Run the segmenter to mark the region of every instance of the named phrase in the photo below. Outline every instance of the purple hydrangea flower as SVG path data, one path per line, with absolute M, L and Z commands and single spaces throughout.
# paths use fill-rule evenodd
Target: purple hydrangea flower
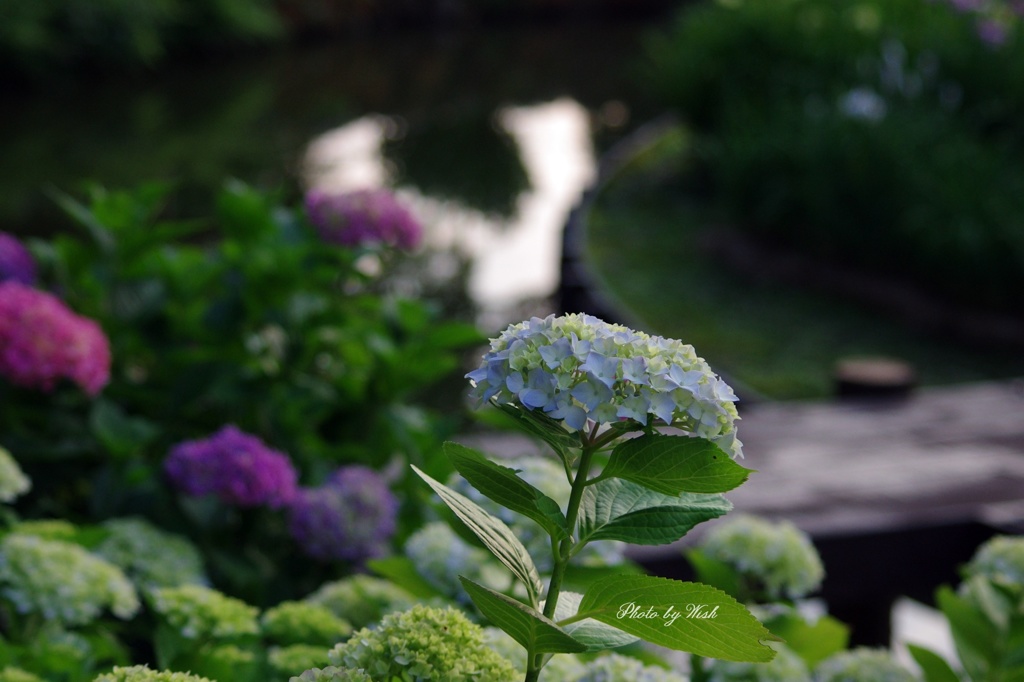
M 383 245 L 409 250 L 416 248 L 421 243 L 423 228 L 419 222 L 397 199 L 393 193 L 384 189 L 369 189 L 343 193 L 331 193 L 314 189 L 307 194 L 305 202 L 306 210 L 310 220 L 324 241 L 344 246 Z
M 60 379 L 70 379 L 89 395 L 95 395 L 109 382 L 111 358 L 109 343 L 101 328 L 95 321 L 75 314 L 53 295 L 12 280 L 0 282 L 0 375 L 16 385 L 50 392 Z
M 36 280 L 36 265 L 32 256 L 17 238 L 7 233 L 0 232 L 0 282 L 7 281 L 14 281 L 33 286 Z
M 197 496 L 212 494 L 227 503 L 245 507 L 266 506 L 279 509 L 291 502 L 297 491 L 297 474 L 288 456 L 267 446 L 258 438 L 242 431 L 233 425 L 228 425 L 208 438 L 183 442 L 173 447 L 164 463 L 165 471 L 175 486 L 188 495 Z
M 398 501 L 380 474 L 367 467 L 354 465 L 339 468 L 323 486 L 301 490 L 291 504 L 289 524 L 291 535 L 309 556 L 324 561 L 339 560 L 357 562 L 384 555 L 396 528 Z

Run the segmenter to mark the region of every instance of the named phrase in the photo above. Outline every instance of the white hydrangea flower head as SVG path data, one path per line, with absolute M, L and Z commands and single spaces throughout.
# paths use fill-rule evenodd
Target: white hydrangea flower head
M 546 531 L 537 523 L 492 501 L 474 488 L 460 476 L 454 473 L 447 483 L 449 487 L 464 495 L 507 524 L 526 548 L 541 573 L 551 572 L 554 563 L 550 538 Z M 567 506 L 571 491 L 563 465 L 551 457 L 525 456 L 500 461 L 501 465 L 517 470 L 517 475 L 552 499 L 563 509 Z M 575 558 L 576 564 L 586 566 L 607 566 L 621 564 L 624 558 L 626 544 L 618 541 L 600 540 L 589 543 Z
M 149 593 L 149 599 L 155 612 L 182 636 L 189 639 L 202 640 L 209 638 L 230 638 L 258 634 L 260 630 L 257 618 L 258 609 L 240 600 L 226 595 L 214 589 L 201 585 L 188 584 L 179 586 L 156 588 Z
M 362 628 L 376 622 L 389 613 L 406 610 L 416 602 L 416 598 L 406 590 L 387 580 L 367 575 L 359 574 L 326 583 L 302 600 L 327 607 L 336 616 L 348 622 L 355 628 Z
M 487 646 L 483 629 L 469 620 L 463 613 L 454 609 L 415 605 L 410 610 L 386 615 L 374 629 L 365 628 L 353 634 L 347 642 L 335 646 L 327 655 L 334 666 L 363 670 L 371 679 L 390 680 L 397 676 L 418 680 L 444 680 L 448 682 L 475 682 L 481 680 L 492 682 L 513 682 L 520 677 L 514 666 Z
M 539 410 L 562 423 L 571 431 L 583 431 L 593 424 L 609 424 L 628 419 L 643 425 L 659 422 L 711 440 L 736 457 L 742 456 L 742 447 L 735 434 L 737 395 L 690 346 L 674 340 L 639 332 L 583 314 L 535 318 L 509 327 L 492 342 L 479 367 L 466 375 L 473 387 L 470 395 L 478 401 L 516 404 L 528 410 Z
M 361 670 L 355 669 L 341 668 L 334 666 L 328 666 L 323 668 L 314 668 L 306 670 L 300 675 L 296 677 L 291 677 L 289 682 L 373 682 L 373 678 Z
M 854 649 L 837 653 L 821 662 L 814 671 L 814 682 L 918 682 L 918 678 L 898 662 L 889 650 L 864 647 L 859 647 Z
M 414 532 L 408 539 L 405 546 L 405 554 L 413 562 L 421 576 L 432 586 L 448 597 L 468 602 L 469 599 L 458 577 L 462 576 L 497 590 L 507 586 L 509 581 L 507 572 L 495 562 L 487 551 L 471 545 L 458 536 L 445 522 L 431 522 Z
M 805 662 L 793 651 L 783 646 L 774 646 L 776 657 L 768 663 L 747 663 L 716 660 L 711 662 L 707 678 L 708 682 L 812 682 L 811 674 Z
M 137 665 L 128 667 L 115 667 L 110 672 L 97 676 L 92 682 L 214 682 L 207 678 L 182 672 L 160 671 L 154 671 L 144 665 Z
M 981 545 L 965 568 L 967 577 L 981 576 L 997 584 L 1024 592 L 1024 536 L 995 536 Z
M 31 482 L 11 455 L 6 449 L 0 447 L 0 502 L 11 503 L 18 497 L 27 492 L 31 487 Z
M 689 678 L 683 674 L 652 665 L 646 665 L 637 659 L 614 653 L 609 653 L 587 662 L 583 667 L 582 675 L 571 678 L 571 682 L 689 682 Z
M 101 525 L 109 534 L 95 549 L 95 553 L 121 568 L 140 589 L 148 589 L 186 584 L 209 584 L 198 549 L 186 538 L 162 530 L 141 518 L 120 518 L 108 520 Z
M 48 621 L 61 625 L 85 625 L 95 620 L 108 608 L 117 618 L 128 619 L 135 615 L 140 606 L 138 596 L 132 584 L 120 569 L 75 544 L 12 532 L 0 542 L 0 594 L 10 602 L 19 613 L 37 613 Z
M 819 588 L 824 578 L 824 567 L 810 537 L 788 521 L 773 522 L 749 515 L 734 515 L 712 527 L 702 541 L 700 549 L 711 558 L 730 564 L 740 572 L 761 581 L 770 599 L 790 598 L 797 599 L 806 596 Z

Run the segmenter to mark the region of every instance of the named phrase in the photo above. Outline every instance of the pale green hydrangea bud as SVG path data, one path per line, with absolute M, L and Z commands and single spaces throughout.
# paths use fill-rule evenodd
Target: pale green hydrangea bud
M 768 663 L 746 663 L 716 660 L 711 662 L 709 673 L 707 678 L 708 682 L 811 682 L 811 673 L 803 659 L 786 647 L 776 646 L 776 657 Z
M 19 614 L 37 613 L 49 621 L 63 625 L 84 625 L 97 619 L 106 608 L 118 618 L 127 619 L 135 615 L 140 606 L 138 596 L 131 582 L 117 567 L 90 553 L 80 546 L 65 542 L 14 533 L 0 540 L 0 594 L 12 603 Z
M 34 674 L 20 668 L 8 666 L 0 670 L 0 682 L 44 682 L 46 681 Z
M 39 519 L 19 521 L 12 530 L 19 535 L 32 536 L 48 540 L 57 540 L 77 544 L 78 528 L 73 524 L 63 519 Z
M 294 676 L 298 672 L 316 668 L 328 665 L 327 647 L 304 644 L 295 644 L 281 647 L 269 647 L 267 654 L 267 663 L 275 674 L 273 679 L 287 679 Z
M 31 488 L 31 482 L 14 459 L 6 449 L 0 447 L 0 502 L 7 503 L 13 502 L 16 498 L 25 493 Z
M 458 576 L 463 576 L 476 582 L 498 590 L 509 584 L 508 574 L 491 557 L 487 551 L 469 544 L 456 535 L 445 522 L 433 522 L 425 525 L 410 536 L 405 544 L 405 554 L 412 561 L 420 575 L 431 585 L 447 597 L 469 601 Z
M 682 674 L 653 665 L 646 665 L 637 659 L 610 652 L 584 664 L 582 674 L 572 679 L 572 682 L 689 682 L 689 678 Z
M 171 587 L 155 588 L 149 595 L 153 610 L 162 617 L 165 622 L 182 636 L 189 639 L 228 638 L 259 634 L 259 627 L 257 619 L 258 609 L 211 588 L 199 585 L 182 585 Z
M 356 575 L 326 583 L 302 600 L 327 607 L 338 617 L 347 621 L 355 628 L 361 628 L 378 621 L 386 614 L 407 609 L 417 602 L 415 597 L 402 588 L 387 580 L 365 575 Z
M 329 666 L 321 669 L 315 668 L 303 672 L 300 676 L 290 678 L 289 682 L 374 682 L 374 679 L 361 670 L 346 669 L 333 666 Z
M 491 682 L 514 682 L 519 676 L 513 665 L 486 646 L 483 629 L 457 610 L 416 605 L 408 611 L 386 615 L 374 630 L 365 628 L 353 634 L 348 641 L 333 648 L 327 656 L 333 665 L 363 670 L 374 680 L 386 681 L 402 675 L 411 679 L 444 680 L 451 682 L 474 682 L 482 679 Z
M 808 535 L 789 522 L 774 522 L 747 515 L 735 515 L 712 527 L 702 542 L 701 549 L 707 556 L 730 565 L 746 576 L 754 578 L 761 584 L 770 599 L 801 598 L 818 589 L 824 578 L 823 564 Z
M 999 585 L 1018 590 L 1024 590 L 1024 537 L 996 536 L 981 545 L 965 568 L 966 577 L 981 576 Z
M 912 673 L 898 663 L 889 650 L 861 647 L 835 654 L 819 664 L 815 671 L 814 682 L 918 682 L 918 678 Z
M 629 419 L 643 425 L 656 420 L 713 441 L 738 458 L 743 451 L 736 437 L 734 422 L 738 417 L 735 393 L 690 346 L 676 340 L 647 335 L 585 314 L 536 318 L 511 326 L 494 339 L 479 368 L 466 375 L 473 385 L 471 396 L 481 402 L 493 401 L 541 411 L 573 431 L 588 430 L 593 425 L 609 424 Z
M 217 680 L 231 680 L 235 679 L 254 680 L 260 674 L 262 667 L 262 660 L 254 651 L 229 643 L 211 643 L 199 648 L 196 657 L 197 672 Z
M 109 520 L 101 525 L 109 534 L 93 551 L 118 566 L 141 588 L 169 587 L 185 584 L 208 584 L 208 579 L 203 568 L 203 560 L 197 548 L 186 538 L 166 532 L 139 518 L 122 518 Z
M 267 610 L 260 619 L 263 634 L 266 639 L 281 645 L 303 644 L 322 645 L 323 651 L 346 638 L 352 631 L 352 626 L 346 621 L 338 617 L 326 606 L 306 601 L 285 601 Z
M 115 667 L 109 672 L 97 676 L 92 682 L 215 682 L 207 678 L 182 672 L 160 671 L 155 671 L 142 664 L 128 667 Z
M 554 565 L 550 537 L 539 524 L 494 502 L 475 489 L 462 477 L 454 474 L 448 481 L 448 486 L 464 495 L 507 524 L 528 551 L 540 573 L 549 573 Z M 552 458 L 535 456 L 503 460 L 501 464 L 517 471 L 517 476 L 535 487 L 556 502 L 562 509 L 566 508 L 572 490 L 562 464 Z M 575 565 L 583 566 L 601 566 L 618 565 L 624 560 L 625 542 L 599 540 L 589 543 L 574 558 Z

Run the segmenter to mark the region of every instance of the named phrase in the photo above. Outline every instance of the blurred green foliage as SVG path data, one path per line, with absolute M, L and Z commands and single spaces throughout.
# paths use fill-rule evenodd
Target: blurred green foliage
M 696 5 L 682 11 L 672 29 L 649 40 L 649 86 L 693 128 L 693 161 L 684 188 L 723 220 L 768 243 L 785 245 L 824 258 L 911 282 L 956 303 L 1019 314 L 1024 312 L 1024 301 L 1017 293 L 1024 266 L 1024 23 L 1008 7 L 997 13 L 999 36 L 983 32 L 990 18 L 925 0 L 862 0 L 852 3 L 829 0 L 740 0 Z

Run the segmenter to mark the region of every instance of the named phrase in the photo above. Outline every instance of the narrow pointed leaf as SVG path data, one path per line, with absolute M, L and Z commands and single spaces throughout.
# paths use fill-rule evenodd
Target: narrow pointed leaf
M 477 451 L 457 443 L 447 442 L 444 446 L 444 451 L 458 472 L 472 485 L 483 494 L 504 507 L 521 514 L 537 522 L 551 535 L 561 539 L 568 536 L 567 522 L 557 502 L 518 476 L 513 469 L 494 463 Z
M 610 625 L 593 619 L 587 618 L 560 627 L 578 641 L 585 645 L 588 651 L 601 651 L 627 645 L 639 641 L 639 637 L 630 634 Z M 573 617 L 577 614 L 583 595 L 575 592 L 563 591 L 559 596 L 553 619 L 557 622 Z
M 960 678 L 950 665 L 941 656 L 929 649 L 916 645 L 908 643 L 907 648 L 914 660 L 920 667 L 923 673 L 925 682 L 960 682 Z
M 576 640 L 537 610 L 512 598 L 460 576 L 460 580 L 473 602 L 484 616 L 507 633 L 531 653 L 579 653 L 587 650 L 587 646 Z
M 739 465 L 724 451 L 709 440 L 685 436 L 674 436 L 652 433 L 624 441 L 615 447 L 607 464 L 599 479 L 622 478 L 667 495 L 677 495 L 682 492 L 699 493 L 722 493 L 737 487 L 747 479 L 751 471 Z
M 438 495 L 445 503 L 504 565 L 525 585 L 532 603 L 536 603 L 542 588 L 537 570 L 527 550 L 504 522 L 493 516 L 466 497 L 442 484 L 412 465 L 414 470 Z
M 641 545 L 667 544 L 678 540 L 699 523 L 722 516 L 732 508 L 732 504 L 719 494 L 704 494 L 684 493 L 677 495 L 667 495 L 623 479 L 611 478 L 597 483 L 584 489 L 580 514 L 580 542 L 596 540 L 618 540 Z
M 655 644 L 712 658 L 734 661 L 765 662 L 772 660 L 776 652 L 762 642 L 777 640 L 744 606 L 722 591 L 705 585 L 650 576 L 622 576 L 599 580 L 589 587 L 580 605 L 578 615 L 601 621 Z

